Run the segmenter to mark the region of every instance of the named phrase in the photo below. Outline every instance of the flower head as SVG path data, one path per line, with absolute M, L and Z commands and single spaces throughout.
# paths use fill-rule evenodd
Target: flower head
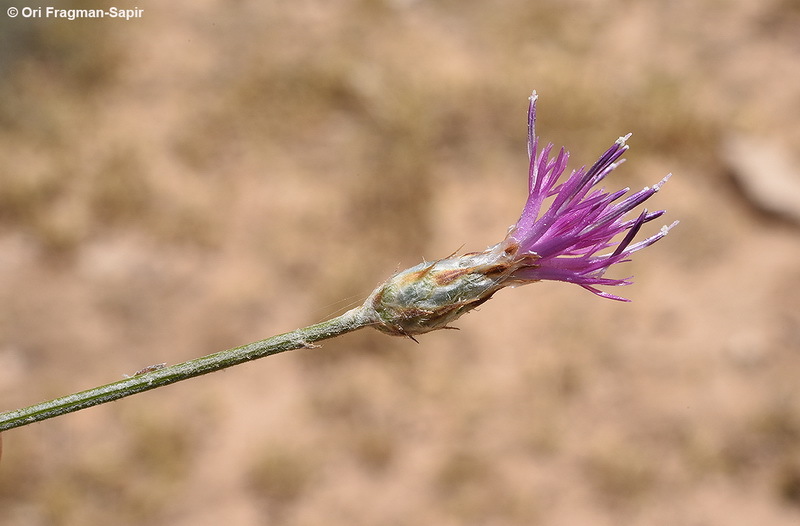
M 627 302 L 624 298 L 596 289 L 597 285 L 626 285 L 631 283 L 630 278 L 622 279 L 605 278 L 604 273 L 614 264 L 626 261 L 631 254 L 658 241 L 678 222 L 664 227 L 656 234 L 636 243 L 631 243 L 642 225 L 665 214 L 664 210 L 649 213 L 645 208 L 634 220 L 623 217 L 657 192 L 670 176 L 666 176 L 654 186 L 645 188 L 626 197 L 629 188 L 610 193 L 595 187 L 623 161 L 621 157 L 628 148 L 626 141 L 631 134 L 619 138 L 589 169 L 573 170 L 564 182 L 558 183 L 565 170 L 569 155 L 563 147 L 555 157 L 551 157 L 552 143 L 539 151 L 539 139 L 535 136 L 536 98 L 535 91 L 530 98 L 528 118 L 529 184 L 529 195 L 521 216 L 502 244 L 507 251 L 511 246 L 517 254 L 530 256 L 534 261 L 513 274 L 512 278 L 527 282 L 542 280 L 557 280 L 578 284 L 600 296 Z M 612 252 L 603 252 L 615 246 L 614 238 L 626 232 Z M 552 202 L 543 210 L 544 200 L 553 196 Z
M 529 189 L 527 201 L 521 215 L 504 240 L 482 252 L 453 256 L 433 262 L 426 262 L 396 274 L 373 292 L 364 304 L 372 310 L 376 328 L 392 334 L 411 336 L 447 327 L 450 322 L 489 299 L 498 289 L 546 280 L 554 280 L 575 283 L 602 297 L 623 301 L 628 300 L 596 288 L 631 284 L 631 278 L 618 279 L 605 277 L 605 272 L 614 264 L 629 261 L 629 256 L 663 238 L 677 221 L 644 240 L 633 242 L 642 225 L 663 215 L 664 211 L 649 212 L 645 209 L 634 218 L 626 218 L 627 214 L 657 192 L 668 179 L 669 175 L 656 184 L 629 195 L 629 187 L 612 193 L 595 187 L 623 161 L 621 157 L 628 148 L 626 141 L 630 136 L 621 137 L 588 169 L 582 167 L 563 179 L 569 155 L 564 148 L 552 157 L 553 144 L 549 144 L 540 150 L 535 125 L 537 96 L 535 91 L 530 98 L 528 117 Z

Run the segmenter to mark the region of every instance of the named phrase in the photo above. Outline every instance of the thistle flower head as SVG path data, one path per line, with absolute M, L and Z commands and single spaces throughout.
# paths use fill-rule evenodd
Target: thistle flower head
M 466 312 L 488 300 L 498 289 L 546 280 L 555 280 L 577 284 L 599 296 L 622 301 L 629 301 L 596 287 L 631 284 L 631 278 L 605 278 L 606 271 L 615 264 L 628 261 L 631 255 L 663 238 L 677 222 L 642 240 L 634 243 L 634 238 L 644 224 L 661 216 L 665 211 L 648 212 L 645 208 L 634 218 L 627 218 L 628 214 L 658 191 L 668 179 L 669 175 L 655 185 L 630 194 L 630 188 L 609 192 L 596 186 L 623 161 L 622 156 L 628 148 L 626 141 L 630 135 L 619 138 L 591 167 L 574 170 L 564 179 L 569 154 L 563 147 L 554 156 L 552 143 L 540 149 L 535 127 L 537 95 L 535 91 L 530 98 L 528 117 L 528 151 L 530 162 L 527 200 L 521 215 L 504 240 L 482 252 L 453 256 L 430 263 L 426 262 L 399 273 L 374 290 L 364 305 L 372 310 L 376 328 L 392 334 L 411 336 L 442 328 Z
M 595 187 L 625 160 L 620 158 L 628 148 L 626 142 L 630 134 L 618 139 L 588 170 L 584 167 L 574 171 L 560 184 L 570 154 L 562 147 L 556 156 L 551 156 L 553 145 L 549 144 L 539 151 L 539 141 L 535 134 L 535 124 L 537 96 L 535 91 L 530 98 L 528 117 L 529 187 L 528 198 L 520 217 L 502 244 L 503 248 L 536 260 L 514 273 L 512 278 L 525 282 L 544 280 L 558 280 L 577 284 L 600 296 L 627 302 L 624 298 L 596 289 L 598 285 L 613 286 L 631 284 L 630 278 L 622 279 L 605 278 L 604 274 L 612 265 L 629 260 L 631 254 L 658 241 L 678 222 L 663 227 L 658 233 L 634 244 L 634 238 L 644 223 L 654 220 L 664 214 L 664 210 L 649 212 L 645 209 L 634 219 L 626 219 L 626 215 L 657 192 L 670 176 L 669 174 L 656 184 L 627 196 L 629 187 L 611 193 Z M 546 199 L 551 197 L 552 201 L 543 209 Z M 624 233 L 624 237 L 617 242 L 613 241 Z

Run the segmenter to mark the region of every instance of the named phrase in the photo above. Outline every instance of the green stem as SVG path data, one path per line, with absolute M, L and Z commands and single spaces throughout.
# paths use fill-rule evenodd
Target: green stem
M 306 347 L 311 347 L 314 342 L 334 337 L 373 324 L 374 320 L 362 306 L 330 320 L 282 334 L 236 348 L 220 352 L 174 365 L 136 375 L 119 381 L 30 406 L 25 408 L 0 413 L 0 431 L 22 426 L 50 418 L 59 416 L 163 386 L 285 351 Z

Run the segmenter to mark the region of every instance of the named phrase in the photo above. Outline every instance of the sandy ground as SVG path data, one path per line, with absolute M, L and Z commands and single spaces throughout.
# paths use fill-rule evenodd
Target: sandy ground
M 637 281 L 620 292 L 633 300 L 629 305 L 600 299 L 574 286 L 552 282 L 505 291 L 457 323 L 461 331 L 439 331 L 413 341 L 364 330 L 311 349 L 287 353 L 103 406 L 4 433 L 0 480 L 0 523 L 11 525 L 409 525 L 796 525 L 800 521 L 800 230 L 792 222 L 762 211 L 733 182 L 720 148 L 734 133 L 751 136 L 794 154 L 799 149 L 800 9 L 794 1 L 611 2 L 506 0 L 495 3 L 399 0 L 326 2 L 142 2 L 143 16 L 129 20 L 8 17 L 4 1 L 0 26 L 0 407 L 7 410 L 122 378 L 151 363 L 183 361 L 318 321 L 362 300 L 374 286 L 401 267 L 497 243 L 520 212 L 526 192 L 525 111 L 531 88 L 540 94 L 538 131 L 544 139 L 570 148 L 573 167 L 591 163 L 616 137 L 633 131 L 628 159 L 607 185 L 641 187 L 675 173 L 650 206 L 669 209 L 663 222 L 682 221 L 668 237 L 614 272 Z M 97 1 L 74 7 L 110 7 Z

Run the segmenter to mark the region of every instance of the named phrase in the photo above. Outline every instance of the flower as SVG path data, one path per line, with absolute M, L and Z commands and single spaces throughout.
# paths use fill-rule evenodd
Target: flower
M 371 313 L 376 328 L 390 334 L 410 336 L 449 327 L 449 323 L 486 301 L 499 289 L 509 286 L 517 286 L 544 280 L 553 280 L 575 283 L 601 297 L 623 301 L 629 300 L 596 288 L 631 284 L 631 278 L 618 279 L 605 277 L 605 272 L 613 265 L 630 260 L 631 255 L 663 238 L 677 221 L 644 240 L 632 243 L 643 224 L 662 216 L 666 211 L 648 212 L 645 208 L 634 220 L 624 217 L 657 192 L 670 176 L 666 176 L 654 186 L 645 188 L 626 197 L 630 188 L 609 192 L 595 187 L 622 162 L 621 157 L 628 148 L 626 142 L 630 135 L 621 137 L 588 169 L 573 170 L 565 180 L 559 183 L 566 168 L 569 155 L 563 147 L 555 157 L 550 156 L 554 145 L 549 144 L 540 151 L 535 129 L 537 93 L 530 96 L 528 115 L 529 190 L 527 200 L 519 220 L 508 232 L 504 240 L 482 252 L 451 256 L 434 262 L 425 262 L 397 274 L 374 290 L 364 305 Z
M 597 289 L 596 285 L 626 285 L 631 283 L 630 279 L 613 279 L 602 276 L 614 264 L 626 261 L 631 254 L 652 244 L 664 237 L 677 221 L 645 240 L 631 244 L 642 225 L 663 215 L 665 210 L 650 212 L 643 210 L 636 219 L 626 220 L 625 215 L 656 193 L 669 178 L 669 174 L 652 187 L 647 187 L 619 201 L 631 189 L 627 188 L 611 193 L 594 187 L 625 160 L 620 158 L 628 148 L 626 142 L 630 134 L 620 138 L 588 169 L 574 170 L 563 183 L 557 184 L 566 167 L 569 155 L 563 147 L 555 158 L 550 157 L 552 143 L 539 151 L 535 128 L 537 95 L 535 91 L 530 98 L 528 117 L 529 195 L 521 216 L 502 244 L 504 249 L 535 258 L 534 263 L 514 273 L 512 278 L 528 283 L 543 280 L 556 280 L 575 283 L 600 296 L 623 301 L 629 300 Z M 627 231 L 612 253 L 599 254 L 614 245 L 613 238 Z M 548 207 L 542 212 L 544 202 L 547 197 L 554 197 Z

